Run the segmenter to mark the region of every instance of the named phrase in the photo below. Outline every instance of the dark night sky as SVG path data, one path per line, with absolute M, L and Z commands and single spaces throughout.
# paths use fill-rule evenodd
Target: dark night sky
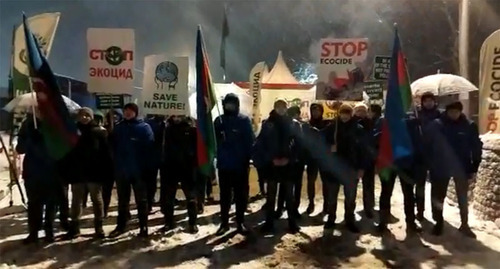
M 21 23 L 22 10 L 29 16 L 45 12 L 62 12 L 61 18 L 49 60 L 55 72 L 83 80 L 87 80 L 86 43 L 86 30 L 90 27 L 113 28 L 135 28 L 136 44 L 136 69 L 142 69 L 144 55 L 165 53 L 176 56 L 189 55 L 193 65 L 196 30 L 198 24 L 203 25 L 205 39 L 211 63 L 212 76 L 216 82 L 222 81 L 222 71 L 219 65 L 219 51 L 224 4 L 228 5 L 228 16 L 230 32 L 227 42 L 227 55 L 228 81 L 247 81 L 249 71 L 254 64 L 263 60 L 272 65 L 279 49 L 283 50 L 287 63 L 292 69 L 297 70 L 305 63 L 315 62 L 317 43 L 320 38 L 328 37 L 367 37 L 377 45 L 376 54 L 385 54 L 389 52 L 393 37 L 392 25 L 397 15 L 401 19 L 414 18 L 416 10 L 410 10 L 404 0 L 234 0 L 227 1 L 212 0 L 0 0 L 0 86 L 6 86 L 9 71 L 12 29 L 13 25 Z M 423 36 L 434 36 L 438 33 L 424 33 L 422 29 L 401 29 L 403 41 L 409 57 L 430 66 L 429 70 L 435 70 L 442 67 L 433 63 L 436 59 L 426 58 L 420 53 L 421 47 L 429 44 L 419 44 Z M 417 24 L 428 24 L 430 30 L 444 27 L 431 21 L 425 21 L 415 18 Z M 413 0 L 416 6 L 427 4 L 436 5 L 442 3 L 435 0 Z M 135 85 L 142 85 L 142 76 L 138 73 Z M 448 0 L 454 7 L 458 1 Z M 444 18 L 440 15 L 430 15 L 434 18 Z M 425 74 L 426 70 L 416 72 Z M 415 37 L 412 42 L 407 38 Z
M 228 16 L 230 31 L 227 46 L 228 81 L 245 81 L 253 64 L 265 59 L 271 66 L 279 49 L 283 50 L 288 63 L 293 69 L 298 63 L 311 62 L 311 48 L 318 39 L 332 34 L 333 26 L 342 24 L 340 20 L 357 7 L 362 7 L 366 0 L 355 0 L 347 5 L 342 5 L 343 0 L 314 1 L 274 0 L 247 1 L 243 0 L 224 1 L 210 0 L 142 0 L 85 0 L 81 1 L 71 0 L 0 0 L 0 58 L 0 85 L 6 85 L 9 68 L 9 58 L 11 46 L 11 34 L 13 25 L 20 23 L 22 10 L 29 16 L 45 12 L 54 12 L 58 11 L 62 13 L 49 61 L 55 72 L 86 80 L 86 29 L 90 27 L 117 28 L 134 28 L 136 37 L 136 68 L 142 69 L 144 55 L 164 53 L 174 55 L 190 55 L 194 53 L 196 28 L 199 23 L 204 27 L 204 32 L 211 62 L 212 75 L 216 81 L 222 80 L 222 71 L 219 65 L 219 48 L 224 4 L 228 4 Z M 373 21 L 370 26 L 379 19 L 374 13 L 366 8 L 357 12 L 361 14 L 368 12 Z M 352 31 L 361 33 L 357 24 L 349 27 Z M 135 85 L 142 84 L 139 79 Z

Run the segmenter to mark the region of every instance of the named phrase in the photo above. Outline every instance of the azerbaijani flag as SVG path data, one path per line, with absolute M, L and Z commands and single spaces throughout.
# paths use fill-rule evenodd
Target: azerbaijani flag
M 196 49 L 196 87 L 197 129 L 197 158 L 200 171 L 206 176 L 210 176 L 212 172 L 212 167 L 215 156 L 216 148 L 215 132 L 211 112 L 215 105 L 216 101 L 209 66 L 208 56 L 203 39 L 201 26 L 198 26 Z
M 79 138 L 76 124 L 71 118 L 70 114 L 61 94 L 56 78 L 50 67 L 48 62 L 42 53 L 35 37 L 32 33 L 29 28 L 25 14 L 23 14 L 23 21 L 26 44 L 29 72 L 32 82 L 32 87 L 36 94 L 37 101 L 42 120 L 39 127 L 43 136 L 48 152 L 53 159 L 58 160 L 63 158 L 76 144 Z
M 379 153 L 377 160 L 377 167 L 381 178 L 386 180 L 390 170 L 398 160 L 411 156 L 413 150 L 411 140 L 405 120 L 406 114 L 410 108 L 412 103 L 412 97 L 407 67 L 404 55 L 402 51 L 399 36 L 396 28 L 391 61 L 391 65 L 388 83 L 388 89 L 386 99 L 385 119 L 383 120 L 381 133 Z

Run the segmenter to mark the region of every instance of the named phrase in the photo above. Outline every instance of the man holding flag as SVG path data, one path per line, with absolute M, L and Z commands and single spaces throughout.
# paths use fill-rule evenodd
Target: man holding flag
M 27 53 L 29 74 L 32 81 L 32 86 L 37 98 L 37 107 L 34 114 L 35 118 L 25 120 L 20 131 L 18 143 L 16 150 L 21 154 L 26 154 L 23 165 L 23 171 L 28 197 L 28 219 L 30 234 L 24 243 L 30 243 L 38 241 L 38 231 L 41 227 L 43 208 L 45 204 L 45 223 L 44 227 L 47 242 L 53 242 L 53 229 L 52 225 L 55 212 L 54 190 L 60 182 L 56 180 L 55 162 L 64 158 L 75 146 L 79 140 L 76 124 L 72 119 L 60 92 L 56 79 L 45 57 L 42 53 L 35 37 L 29 28 L 26 17 L 23 13 L 23 22 Z
M 408 231 L 419 231 L 419 227 L 415 225 L 415 196 L 413 191 L 415 184 L 413 169 L 414 163 L 418 159 L 414 148 L 420 148 L 418 137 L 418 124 L 415 124 L 415 119 L 408 119 L 406 114 L 412 106 L 412 98 L 408 72 L 404 55 L 402 51 L 397 29 L 396 29 L 391 61 L 391 67 L 389 77 L 386 101 L 386 109 L 385 118 L 382 124 L 379 152 L 376 165 L 381 178 L 382 186 L 380 201 L 380 220 L 378 228 L 379 232 L 385 232 L 391 215 L 390 210 L 390 201 L 395 182 L 396 177 L 399 176 L 404 196 L 404 203 L 407 227 Z M 411 129 L 413 135 L 409 134 Z

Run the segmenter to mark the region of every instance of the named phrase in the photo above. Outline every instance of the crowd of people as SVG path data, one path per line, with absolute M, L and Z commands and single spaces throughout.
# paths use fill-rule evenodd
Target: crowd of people
M 299 209 L 304 171 L 306 175 L 308 205 L 305 213 L 310 216 L 315 210 L 315 187 L 318 176 L 322 180 L 324 230 L 335 229 L 339 189 L 343 187 L 345 212 L 344 223 L 349 232 L 360 233 L 355 216 L 358 182 L 362 181 L 363 213 L 369 220 L 375 217 L 375 175 L 380 172 L 376 168 L 383 117 L 381 106 L 375 105 L 367 106 L 361 103 L 354 106 L 342 103 L 334 120 L 323 120 L 323 105 L 316 103 L 310 106 L 310 120 L 304 123 L 300 118 L 300 108 L 293 106 L 289 108 L 285 100 L 277 100 L 268 118 L 264 121 L 256 138 L 249 118 L 239 112 L 239 98 L 229 93 L 223 100 L 223 114 L 215 119 L 214 126 L 217 145 L 216 164 L 210 176 L 198 170 L 196 121 L 184 115 L 176 115 L 168 117 L 153 116 L 145 120 L 139 118 L 139 107 L 132 103 L 123 106 L 123 114 L 116 110 L 111 111 L 103 122 L 99 121 L 90 108 L 81 108 L 77 114 L 77 126 L 81 135 L 77 144 L 62 160 L 55 161 L 50 158 L 41 132 L 43 122 L 40 113 L 27 117 L 20 130 L 16 149 L 19 154 L 24 154 L 23 174 L 28 200 L 28 222 L 29 234 L 24 243 L 37 243 L 39 230 L 44 229 L 46 242 L 54 241 L 54 219 L 58 210 L 62 229 L 67 231 L 65 238 L 72 239 L 80 236 L 80 217 L 88 195 L 92 202 L 96 238 L 104 238 L 103 219 L 108 215 L 112 191 L 115 184 L 118 196 L 118 214 L 116 228 L 107 236 L 116 237 L 125 232 L 130 218 L 130 197 L 133 190 L 139 223 L 139 236 L 148 237 L 148 216 L 153 209 L 159 174 L 160 182 L 160 204 L 164 219 L 164 232 L 175 228 L 174 212 L 177 189 L 181 188 L 186 199 L 188 219 L 187 233 L 198 233 L 197 216 L 203 212 L 204 200 L 213 198 L 211 194 L 212 181 L 217 175 L 220 191 L 220 226 L 215 235 L 223 235 L 229 231 L 229 211 L 233 202 L 236 206 L 236 228 L 238 233 L 246 235 L 251 231 L 244 221 L 249 199 L 249 172 L 252 161 L 258 173 L 260 193 L 266 200 L 263 233 L 274 233 L 274 220 L 281 217 L 286 208 L 290 234 L 299 232 L 301 213 Z M 481 159 L 482 145 L 476 125 L 462 113 L 462 104 L 456 100 L 445 105 L 445 111 L 438 110 L 436 97 L 429 92 L 421 97 L 421 106 L 404 119 L 413 145 L 412 155 L 395 163 L 381 178 L 378 231 L 386 233 L 391 214 L 391 197 L 397 177 L 400 181 L 404 197 L 404 210 L 408 232 L 421 232 L 419 222 L 424 220 L 426 181 L 431 183 L 432 214 L 435 224 L 432 233 L 437 236 L 443 233 L 443 204 L 450 179 L 454 180 L 458 199 L 462 224 L 459 230 L 467 237 L 476 237 L 468 225 L 467 196 L 468 184 L 478 169 Z M 68 201 L 68 185 L 71 186 L 72 199 L 70 208 Z

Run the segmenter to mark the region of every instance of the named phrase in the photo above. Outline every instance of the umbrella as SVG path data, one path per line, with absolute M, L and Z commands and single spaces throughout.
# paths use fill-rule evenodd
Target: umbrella
M 26 93 L 15 98 L 8 103 L 3 109 L 8 112 L 29 112 L 33 106 L 37 107 L 38 103 L 36 99 L 36 93 Z M 66 96 L 62 96 L 65 103 L 67 107 L 70 111 L 75 111 L 81 107 L 78 104 L 67 97 Z
M 438 96 L 452 95 L 474 91 L 478 91 L 478 88 L 469 81 L 463 77 L 450 74 L 437 74 L 431 75 L 418 79 L 411 84 L 412 94 L 415 96 L 420 96 L 426 92 L 431 92 Z

